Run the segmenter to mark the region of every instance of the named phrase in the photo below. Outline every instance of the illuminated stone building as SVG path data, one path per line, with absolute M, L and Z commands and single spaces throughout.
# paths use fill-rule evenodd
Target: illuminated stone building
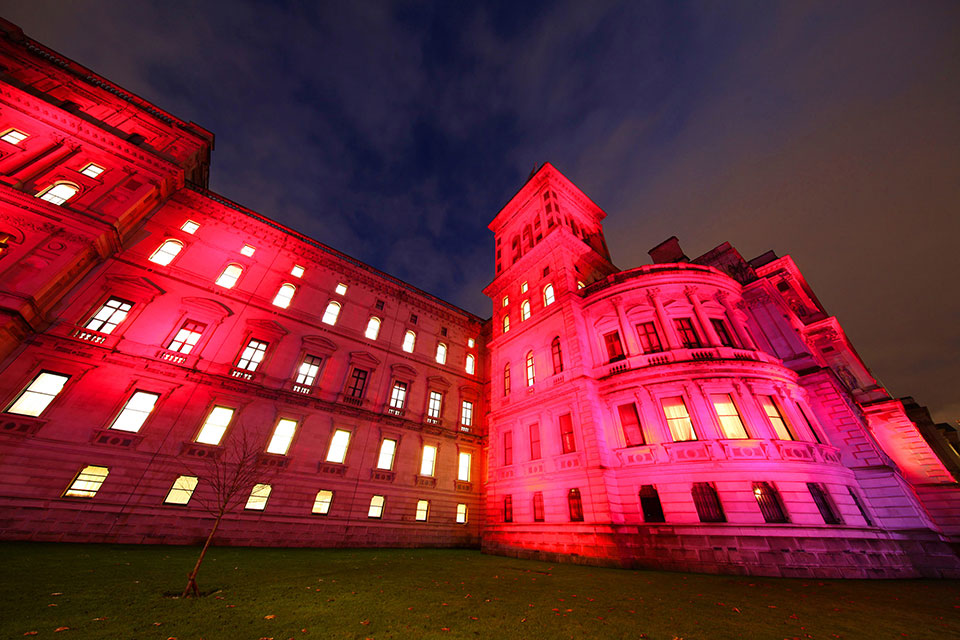
M 323 546 L 467 546 L 505 554 L 623 566 L 780 575 L 868 577 L 958 575 L 960 564 L 950 545 L 960 540 L 960 494 L 954 475 L 956 453 L 946 441 L 930 444 L 904 410 L 875 380 L 789 258 L 769 253 L 747 262 L 728 244 L 690 261 L 673 238 L 651 251 L 654 264 L 624 271 L 614 267 L 602 235 L 604 212 L 548 163 L 535 173 L 490 224 L 496 243 L 492 318 L 486 321 L 207 190 L 212 134 L 156 107 L 23 35 L 16 26 L 0 22 L 0 350 L 0 538 L 11 539 L 193 544 L 208 532 L 212 518 L 196 503 L 208 488 L 195 470 L 242 441 L 255 443 L 262 480 L 245 489 L 242 507 L 225 519 L 217 538 L 220 544 Z

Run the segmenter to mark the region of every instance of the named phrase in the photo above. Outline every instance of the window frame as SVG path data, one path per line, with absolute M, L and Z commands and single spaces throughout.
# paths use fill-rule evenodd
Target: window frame
M 197 431 L 192 440 L 195 443 L 215 447 L 221 447 L 225 438 L 238 411 L 236 407 L 230 407 L 225 405 L 213 403 L 210 406 Z M 205 428 L 217 409 L 222 409 L 230 411 L 229 417 L 224 425 L 216 442 L 202 441 L 200 438 L 204 433 Z M 219 428 L 221 425 L 211 425 L 211 428 Z
M 350 445 L 352 441 L 353 431 L 349 429 L 339 427 L 335 427 L 330 437 L 323 460 L 327 464 L 334 464 L 345 465 L 350 449 Z M 341 433 L 346 433 L 346 440 L 342 448 L 342 454 L 339 460 L 330 459 L 335 450 L 333 445 L 338 444 L 337 436 Z
M 130 315 L 137 303 L 112 295 L 111 295 L 98 306 L 96 310 L 83 325 L 83 328 L 88 331 L 92 331 L 106 335 L 113 335 L 113 331 L 117 329 Z M 107 316 L 102 319 L 98 318 L 104 310 L 108 309 L 111 302 L 116 302 L 120 304 L 115 308 L 113 308 Z M 98 328 L 91 327 L 93 323 L 98 321 L 101 323 Z M 112 322 L 119 313 L 123 315 L 118 321 Z M 104 331 L 104 327 L 111 325 L 108 330 Z M 127 305 L 128 309 L 122 309 L 123 305 Z
M 150 391 L 136 388 L 129 395 L 107 428 L 109 430 L 135 434 L 141 432 L 149 419 L 156 409 L 163 395 L 159 392 Z M 135 429 L 121 428 L 116 425 L 128 410 L 132 413 L 143 413 L 140 410 L 128 407 L 138 394 L 149 396 L 153 396 L 154 400 L 150 408 L 141 419 Z
M 288 309 L 292 303 L 293 298 L 297 292 L 297 287 L 291 283 L 286 282 L 282 283 L 272 301 L 272 305 L 284 309 Z M 289 295 L 285 296 L 281 301 L 281 294 L 285 291 L 289 291 Z
M 57 180 L 36 194 L 35 197 L 56 206 L 62 206 L 83 192 L 82 188 L 76 183 L 66 180 Z M 58 195 L 48 196 L 48 195 L 62 185 L 74 191 L 71 195 L 65 198 Z
M 34 418 L 41 418 L 45 412 L 47 412 L 52 404 L 62 395 L 64 390 L 72 377 L 72 375 L 59 372 L 47 369 L 40 369 L 4 409 L 4 413 Z M 35 395 L 49 396 L 50 399 L 46 401 L 41 409 L 35 414 L 16 412 L 12 411 L 13 409 L 28 392 Z M 38 392 L 30 389 L 44 374 L 63 378 L 63 381 L 56 393 L 51 394 Z
M 196 489 L 199 484 L 199 476 L 179 475 L 174 481 L 167 493 L 162 504 L 176 506 L 188 506 Z M 175 494 L 175 492 L 179 492 L 175 495 L 186 493 L 186 499 L 182 501 L 177 501 L 171 499 Z M 178 486 L 182 480 L 193 480 L 192 486 L 187 489 L 182 486 Z
M 148 257 L 148 261 L 159 266 L 168 267 L 181 255 L 186 247 L 184 242 L 175 238 L 165 238 Z M 161 253 L 167 245 L 180 247 L 171 255 L 168 251 Z M 165 262 L 154 258 L 161 256 L 169 256 Z
M 224 266 L 219 275 L 214 281 L 214 285 L 221 287 L 227 290 L 232 290 L 237 286 L 244 273 L 244 266 L 235 262 L 231 262 Z M 239 270 L 235 276 L 229 276 L 228 271 L 232 268 Z M 229 285 L 222 282 L 226 278 L 233 278 Z
M 110 472 L 109 467 L 98 465 L 83 465 L 78 471 L 62 493 L 60 498 L 74 498 L 84 500 L 93 499 L 100 491 Z M 97 475 L 92 479 L 80 479 L 86 474 L 90 470 L 104 470 L 103 476 Z M 90 488 L 86 486 L 77 486 L 82 483 L 95 484 L 95 488 Z M 93 471 L 89 472 L 93 475 Z M 100 478 L 98 482 L 96 478 Z

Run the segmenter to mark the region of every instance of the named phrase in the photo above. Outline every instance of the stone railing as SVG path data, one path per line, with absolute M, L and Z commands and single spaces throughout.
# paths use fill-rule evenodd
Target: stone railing
M 701 462 L 710 461 L 760 461 L 840 464 L 840 451 L 833 447 L 810 442 L 757 439 L 724 440 L 674 442 L 640 445 L 616 450 L 616 454 L 621 466 L 628 467 L 661 463 Z

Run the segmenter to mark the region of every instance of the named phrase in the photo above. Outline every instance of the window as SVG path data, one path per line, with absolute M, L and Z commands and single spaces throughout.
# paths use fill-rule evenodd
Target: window
M 625 442 L 627 447 L 642 445 L 644 444 L 644 439 L 635 402 L 618 406 L 618 411 L 622 430 Z
M 301 265 L 295 264 L 292 268 L 290 274 L 294 277 L 298 278 L 302 278 L 305 272 L 305 268 Z
M 149 258 L 150 261 L 162 266 L 169 265 L 174 258 L 180 253 L 183 248 L 183 244 L 177 240 L 167 239 L 153 253 Z
M 702 345 L 698 336 L 694 328 L 691 318 L 677 318 L 675 322 L 676 329 L 681 340 L 683 348 L 700 348 Z
M 254 339 L 250 339 L 240 356 L 235 368 L 254 372 L 263 360 L 268 343 Z
M 654 485 L 644 485 L 640 487 L 639 496 L 644 522 L 666 522 L 658 492 Z
M 383 513 L 385 502 L 384 496 L 378 495 L 374 495 L 371 499 L 368 510 L 368 518 L 373 518 L 377 519 L 381 518 Z
M 206 444 L 215 446 L 219 445 L 228 426 L 232 419 L 235 410 L 231 408 L 220 406 L 215 406 L 207 417 L 198 434 L 196 440 L 197 443 Z
M 586 286 L 584 282 L 578 280 L 577 283 L 577 289 L 579 290 L 585 288 L 585 286 Z
M 333 326 L 336 324 L 341 309 L 341 305 L 335 301 L 330 301 L 327 306 L 321 320 L 324 323 Z
M 509 304 L 509 297 L 507 296 L 503 296 L 502 301 L 502 307 L 507 307 Z
M 555 300 L 554 286 L 551 284 L 547 284 L 543 290 L 543 302 L 545 307 L 553 303 Z
M 441 414 L 442 404 L 442 399 L 443 397 L 441 393 L 437 391 L 430 391 L 428 403 L 428 413 L 427 411 L 428 418 L 435 420 L 439 420 Z
M 224 288 L 229 289 L 233 288 L 243 271 L 242 267 L 236 264 L 229 264 L 220 275 L 215 282 L 215 284 Z
M 736 346 L 729 331 L 728 330 L 725 322 L 721 319 L 709 319 L 715 331 L 722 346 L 734 348 Z
M 137 390 L 128 400 L 119 414 L 111 424 L 110 429 L 137 433 L 153 409 L 160 396 L 158 394 Z
M 112 297 L 107 300 L 87 323 L 84 328 L 90 330 L 106 334 L 110 334 L 127 316 L 133 305 L 131 302 L 117 298 Z
M 168 345 L 166 350 L 177 352 L 186 355 L 190 353 L 201 337 L 206 325 L 187 319 Z
M 465 400 L 463 400 L 461 404 L 461 417 L 460 421 L 463 426 L 472 426 L 473 410 L 473 402 Z
M 337 429 L 333 435 L 326 458 L 326 462 L 342 464 L 345 460 L 346 455 L 351 435 L 351 432 L 343 429 Z
M 407 383 L 399 381 L 396 381 L 391 391 L 391 395 L 389 401 L 389 407 L 397 412 L 403 411 L 407 390 Z
M 252 257 L 255 252 L 255 248 L 248 244 L 244 244 L 240 251 L 241 254 L 247 257 Z
M 381 320 L 377 317 L 373 316 L 368 321 L 364 334 L 367 339 L 376 340 L 378 337 L 381 325 Z
M 417 500 L 415 520 L 418 521 L 424 522 L 428 520 L 429 508 L 429 500 Z
M 618 331 L 615 331 L 604 334 L 604 341 L 608 357 L 608 362 L 623 360 L 625 356 Z
M 554 375 L 561 373 L 563 370 L 562 354 L 559 336 L 556 336 L 551 343 L 551 349 L 553 369 Z
M 689 415 L 683 399 L 681 396 L 662 398 L 661 403 L 667 423 L 674 441 L 683 441 L 696 440 L 697 438 L 692 421 Z
M 541 447 L 539 423 L 532 423 L 529 428 L 530 454 L 530 460 L 539 460 L 541 457 Z
M 796 440 L 795 436 L 780 410 L 773 396 L 765 395 L 759 397 L 760 403 L 768 419 L 773 427 L 778 439 L 785 440 Z
M 777 492 L 775 488 L 766 482 L 755 482 L 753 485 L 753 491 L 763 516 L 766 523 L 786 523 L 788 520 L 784 511 Z
M 352 372 L 351 377 L 348 382 L 347 392 L 347 396 L 351 398 L 358 399 L 362 398 L 363 396 L 368 375 L 366 370 L 355 368 Z
M 471 473 L 472 453 L 460 452 L 458 459 L 458 473 L 457 480 L 465 482 L 470 482 L 471 478 Z
M 299 366 L 295 380 L 295 387 L 302 387 L 298 391 L 307 391 L 313 386 L 323 360 L 319 357 L 311 355 L 306 355 Z
M 842 521 L 833 504 L 828 491 L 824 485 L 812 482 L 808 482 L 807 487 L 821 515 L 824 520 L 825 524 L 830 525 L 842 524 Z
M 465 524 L 467 521 L 467 505 L 462 503 L 457 505 L 456 518 L 456 522 L 459 524 Z
M 194 476 L 187 476 L 181 475 L 174 482 L 164 500 L 164 504 L 169 504 L 184 505 L 188 504 L 198 483 L 198 478 Z
M 193 235 L 199 229 L 200 225 L 194 221 L 189 219 L 180 226 L 181 230 L 189 234 Z
M 510 367 L 509 363 L 504 365 L 503 380 L 504 385 L 503 392 L 503 396 L 508 396 L 510 392 L 511 388 Z
M 109 471 L 107 467 L 88 465 L 83 468 L 77 475 L 64 493 L 64 497 L 93 498 L 99 490 L 108 475 Z
M 448 328 L 446 327 L 441 327 L 440 334 L 441 336 L 446 337 L 448 336 Z
M 475 364 L 476 360 L 474 355 L 467 353 L 465 363 L 465 370 L 468 375 L 473 375 L 475 372 Z
M 510 327 L 510 322 L 509 317 L 510 316 L 506 315 L 503 317 L 502 324 L 502 330 L 503 334 L 508 332 Z
M 534 357 L 533 350 L 527 353 L 525 360 L 526 382 L 528 387 L 533 386 L 535 382 L 535 372 Z
M 796 406 L 800 414 L 803 418 L 817 443 L 823 444 L 810 418 L 803 408 L 803 406 L 797 401 Z
M 520 317 L 521 321 L 525 321 L 529 318 L 531 314 L 531 310 L 529 300 L 524 300 L 521 305 L 521 312 Z
M 6 411 L 8 413 L 20 415 L 38 417 L 61 391 L 70 376 L 57 373 L 44 371 L 37 375 Z
M 320 490 L 316 495 L 314 504 L 312 509 L 312 513 L 317 514 L 324 515 L 328 514 L 332 503 L 333 491 L 329 490 Z
M 860 497 L 853 487 L 848 486 L 848 493 L 862 516 L 866 525 L 872 527 L 874 524 L 864 504 L 861 500 Z
M 694 483 L 692 487 L 692 495 L 699 518 L 701 522 L 725 522 L 726 520 L 716 489 L 711 483 Z
M 282 308 L 288 308 L 296 291 L 296 287 L 294 285 L 287 283 L 283 283 L 279 289 L 273 301 L 273 305 Z
M 447 352 L 447 345 L 441 342 L 437 344 L 435 359 L 437 363 L 442 364 L 446 364 Z
M 569 489 L 568 496 L 569 517 L 571 522 L 581 522 L 584 520 L 581 496 L 578 489 Z
M 437 450 L 437 447 L 432 445 L 424 445 L 422 452 L 420 471 L 420 476 L 432 477 L 435 472 L 435 466 Z
M 637 329 L 641 348 L 644 353 L 654 353 L 663 351 L 662 343 L 653 321 L 641 323 L 637 325 Z
M 410 323 L 416 325 L 418 321 L 418 318 L 417 314 L 411 314 L 410 319 Z
M 58 183 L 41 192 L 37 197 L 58 206 L 63 204 L 79 192 L 79 187 L 69 183 Z
M 385 302 L 381 299 L 377 299 L 375 304 L 375 308 L 378 310 L 383 310 L 385 306 Z
M 411 330 L 407 330 L 404 335 L 402 346 L 402 350 L 408 353 L 412 353 L 414 350 L 416 338 L 416 334 Z
M 335 288 L 335 293 L 338 295 L 344 295 L 347 291 L 347 285 L 343 283 L 338 283 Z
M 503 466 L 509 466 L 513 464 L 513 445 L 512 432 L 508 431 L 503 433 Z
M 533 518 L 535 522 L 544 522 L 544 504 L 542 492 L 535 492 L 533 495 Z
M 504 497 L 503 504 L 503 520 L 505 523 L 509 523 L 513 522 L 513 514 L 512 495 L 508 495 Z
M 527 282 L 523 282 L 520 289 L 521 293 L 526 293 L 528 290 L 528 284 Z
M 710 397 L 720 423 L 722 433 L 724 438 L 731 439 L 744 439 L 749 437 L 745 429 L 744 425 L 730 394 L 715 394 Z
M 245 505 L 245 509 L 260 511 L 264 510 L 272 489 L 271 485 L 258 483 L 254 485 Z
M 266 450 L 269 454 L 286 455 L 288 451 L 294 435 L 296 431 L 298 424 L 295 420 L 287 419 L 280 419 L 275 428 L 273 434 Z
M 384 439 L 381 443 L 377 464 L 377 469 L 392 470 L 396 449 L 397 441 L 392 439 Z
M 80 172 L 81 174 L 92 178 L 96 178 L 100 176 L 103 172 L 105 168 L 94 163 L 88 163 Z
M 475 339 L 473 338 L 468 338 L 467 343 L 467 347 L 471 349 L 475 347 Z
M 559 425 L 562 449 L 562 454 L 571 453 L 576 451 L 576 445 L 571 415 L 565 414 L 559 417 Z
M 0 139 L 16 146 L 30 135 L 16 129 L 10 129 L 0 137 Z

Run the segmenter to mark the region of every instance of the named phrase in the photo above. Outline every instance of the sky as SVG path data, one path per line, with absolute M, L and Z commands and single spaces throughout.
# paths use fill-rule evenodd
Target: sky
M 728 240 L 748 259 L 771 249 L 796 261 L 829 313 L 836 315 L 873 373 L 896 396 L 913 395 L 944 422 L 960 419 L 960 2 L 918 2 L 601 2 L 282 2 L 0 1 L 0 14 L 22 27 L 28 35 L 161 107 L 216 133 L 210 187 L 221 194 L 475 313 L 489 318 L 492 304 L 480 291 L 493 278 L 493 239 L 486 226 L 536 166 L 549 160 L 606 211 L 605 233 L 615 264 L 623 270 L 649 263 L 647 250 L 674 234 L 692 258 Z

